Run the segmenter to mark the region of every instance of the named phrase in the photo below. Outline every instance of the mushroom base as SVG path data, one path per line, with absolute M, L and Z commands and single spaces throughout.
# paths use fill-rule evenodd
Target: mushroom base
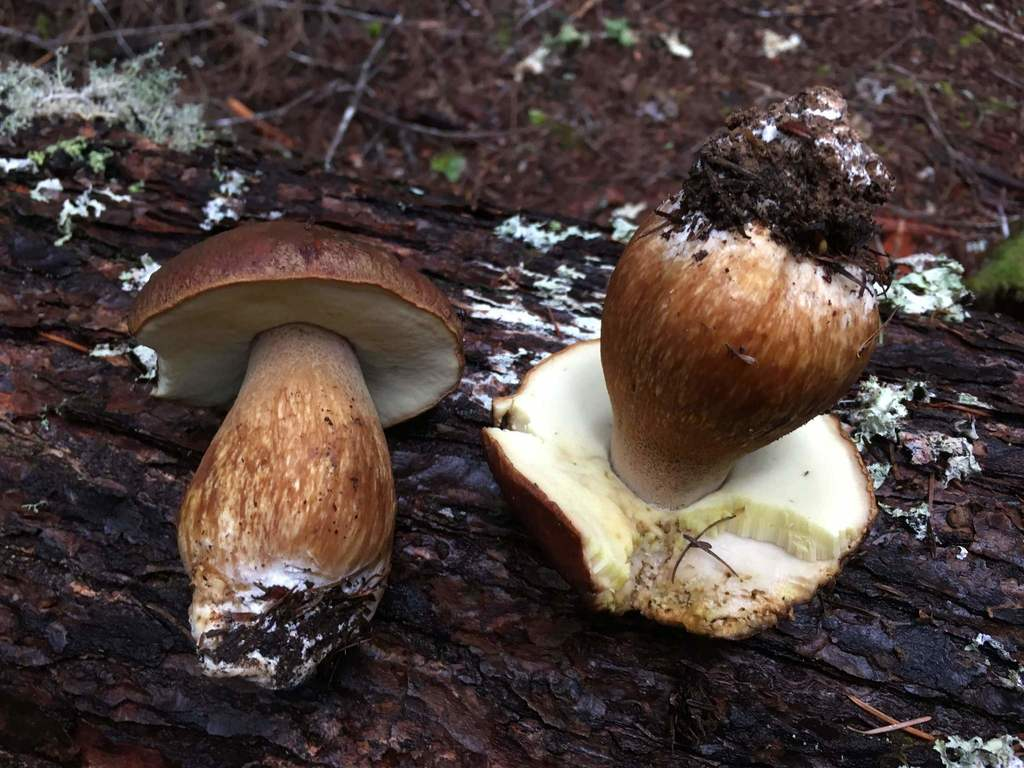
M 395 516 L 395 497 L 386 440 L 353 350 L 343 338 L 315 326 L 292 324 L 269 331 L 256 338 L 240 393 L 205 455 L 183 500 L 178 531 L 179 547 L 194 588 L 190 622 L 205 671 L 213 676 L 241 676 L 266 687 L 289 687 L 302 681 L 329 652 L 356 641 L 375 611 L 388 573 Z
M 516 395 L 494 401 L 495 428 L 483 430 L 489 462 L 507 498 L 566 579 L 587 594 L 595 607 L 614 612 L 636 610 L 658 621 L 715 637 L 740 638 L 773 625 L 835 574 L 866 533 L 876 513 L 872 489 L 856 449 L 833 416 L 821 416 L 771 444 L 740 459 L 722 486 L 688 506 L 671 509 L 649 505 L 633 493 L 614 472 L 609 461 L 612 415 L 601 367 L 599 342 L 585 342 L 554 355 L 528 373 Z

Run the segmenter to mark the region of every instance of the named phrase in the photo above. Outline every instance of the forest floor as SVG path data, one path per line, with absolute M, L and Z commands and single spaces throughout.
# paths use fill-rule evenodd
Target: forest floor
M 0 55 L 46 64 L 57 46 L 66 46 L 69 66 L 137 54 L 161 44 L 163 62 L 182 71 L 185 97 L 203 103 L 210 125 L 233 129 L 242 141 L 289 152 L 347 175 L 393 180 L 478 203 L 606 222 L 625 204 L 655 205 L 681 185 L 696 146 L 729 112 L 822 82 L 844 92 L 859 127 L 892 168 L 898 184 L 891 204 L 879 218 L 887 248 L 895 257 L 927 249 L 944 251 L 973 269 L 989 249 L 1012 233 L 1024 212 L 1024 18 L 1011 2 L 981 4 L 947 0 L 769 3 L 746 2 L 640 2 L 636 0 L 551 0 L 364 3 L 361 10 L 331 2 L 285 2 L 154 3 L 149 0 L 0 0 Z M 264 119 L 259 128 L 238 118 L 247 108 Z

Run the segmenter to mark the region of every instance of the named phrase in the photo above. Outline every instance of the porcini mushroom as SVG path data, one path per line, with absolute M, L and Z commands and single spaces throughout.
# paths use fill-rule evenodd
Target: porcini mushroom
M 280 221 L 242 226 L 204 241 L 180 254 L 155 274 L 138 297 L 128 322 L 133 335 L 159 353 L 156 395 L 205 406 L 233 404 L 192 479 L 181 508 L 178 531 L 179 549 L 194 588 L 189 621 L 204 669 L 209 675 L 243 677 L 269 687 L 289 687 L 302 681 L 327 654 L 358 639 L 376 609 L 389 572 L 396 499 L 383 429 L 428 410 L 459 383 L 463 362 L 460 328 L 449 303 L 432 283 L 371 243 L 321 227 Z
M 834 416 L 823 415 L 857 379 L 872 352 L 879 325 L 874 285 L 885 277 L 867 242 L 875 234 L 871 213 L 891 191 L 891 181 L 880 160 L 850 127 L 841 95 L 818 87 L 762 110 L 741 112 L 699 150 L 685 187 L 642 222 L 613 272 L 605 305 L 601 341 L 575 345 L 551 357 L 528 374 L 515 395 L 494 400 L 494 427 L 484 430 L 489 460 L 502 489 L 567 579 L 585 591 L 596 605 L 612 611 L 638 610 L 652 618 L 716 637 L 741 637 L 771 625 L 835 574 L 866 533 L 877 508 L 860 456 Z

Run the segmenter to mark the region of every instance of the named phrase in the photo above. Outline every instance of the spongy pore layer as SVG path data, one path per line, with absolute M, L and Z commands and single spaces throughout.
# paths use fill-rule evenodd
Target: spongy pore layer
M 523 516 L 564 573 L 577 561 L 590 578 L 585 587 L 598 607 L 616 612 L 636 610 L 664 623 L 679 624 L 694 632 L 724 637 L 742 637 L 772 624 L 838 572 L 842 560 L 860 543 L 876 511 L 860 457 L 833 416 L 822 416 L 739 461 L 721 488 L 688 506 L 670 510 L 649 505 L 628 490 L 608 463 L 612 415 L 601 367 L 599 341 L 578 344 L 554 355 L 530 372 L 515 395 L 494 401 L 495 427 L 484 431 L 493 466 L 507 496 L 542 512 Z M 579 553 L 565 552 L 566 542 L 578 541 Z M 567 529 L 575 536 L 552 537 L 552 531 Z

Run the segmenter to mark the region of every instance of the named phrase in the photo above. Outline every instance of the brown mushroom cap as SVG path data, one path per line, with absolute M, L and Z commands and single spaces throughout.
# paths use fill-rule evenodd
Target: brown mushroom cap
M 458 385 L 464 363 L 460 325 L 448 300 L 426 277 L 406 268 L 392 255 L 364 240 L 323 227 L 279 221 L 244 225 L 207 239 L 181 253 L 155 274 L 140 294 L 129 318 L 129 329 L 140 341 L 159 352 L 157 395 L 200 405 L 228 404 L 235 398 L 245 373 L 251 342 L 260 332 L 294 322 L 323 327 L 347 339 L 357 353 L 366 383 L 385 427 L 426 411 Z

